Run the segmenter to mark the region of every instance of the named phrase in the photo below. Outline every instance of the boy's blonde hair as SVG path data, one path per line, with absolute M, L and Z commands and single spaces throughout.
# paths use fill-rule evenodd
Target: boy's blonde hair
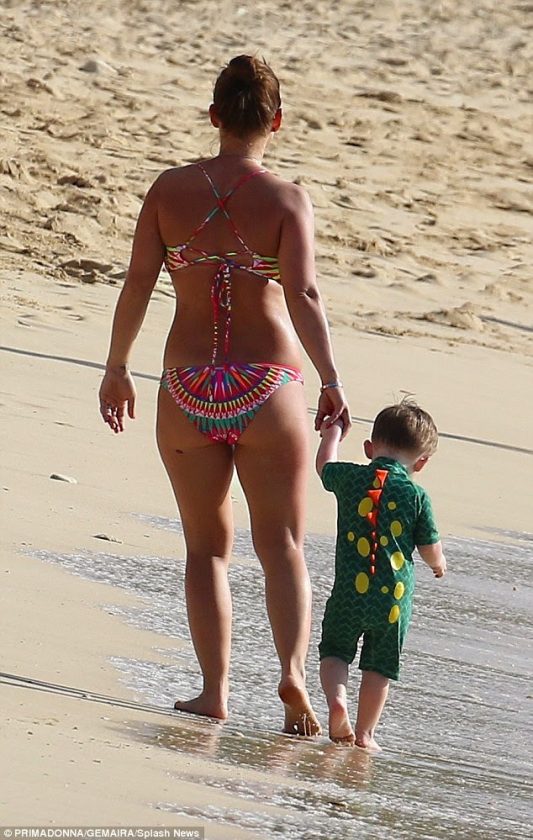
M 394 450 L 415 454 L 419 457 L 423 455 L 429 457 L 435 453 L 438 445 L 438 432 L 432 417 L 411 399 L 405 399 L 399 403 L 387 407 L 380 411 L 375 419 L 372 432 L 372 442 L 384 444 Z

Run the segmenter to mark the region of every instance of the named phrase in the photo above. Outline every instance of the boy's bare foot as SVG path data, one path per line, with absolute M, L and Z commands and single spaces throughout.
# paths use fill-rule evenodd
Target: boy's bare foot
M 227 705 L 217 698 L 212 698 L 203 692 L 199 696 L 188 701 L 183 701 L 177 700 L 174 705 L 174 709 L 192 714 L 214 718 L 223 721 L 227 720 L 228 716 Z
M 329 710 L 329 737 L 334 742 L 353 746 L 355 743 L 355 736 L 349 718 L 346 706 L 340 699 L 336 698 L 331 702 Z
M 379 752 L 383 750 L 376 741 L 375 738 L 367 733 L 363 733 L 359 734 L 356 731 L 355 736 L 355 746 L 368 751 Z
M 322 729 L 311 706 L 307 692 L 295 678 L 289 676 L 282 679 L 278 687 L 278 694 L 285 707 L 285 718 L 283 732 L 294 735 L 316 736 L 321 734 Z

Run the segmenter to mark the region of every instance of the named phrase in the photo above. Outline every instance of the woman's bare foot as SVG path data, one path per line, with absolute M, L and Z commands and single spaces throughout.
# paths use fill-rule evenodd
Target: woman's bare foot
M 356 731 L 354 741 L 355 746 L 368 751 L 379 752 L 383 750 L 376 741 L 373 736 L 366 732 L 358 733 Z
M 211 697 L 203 691 L 199 696 L 187 701 L 183 701 L 177 700 L 174 705 L 174 709 L 192 714 L 214 718 L 223 721 L 227 720 L 228 716 L 227 704 L 218 698 Z
M 282 679 L 278 687 L 278 694 L 285 707 L 285 718 L 283 732 L 294 735 L 316 736 L 321 734 L 322 730 L 310 703 L 309 697 L 304 687 L 293 677 L 288 676 Z
M 355 736 L 350 722 L 346 705 L 339 698 L 335 698 L 331 703 L 329 710 L 329 736 L 332 741 L 336 743 L 340 743 L 352 746 L 355 744 Z

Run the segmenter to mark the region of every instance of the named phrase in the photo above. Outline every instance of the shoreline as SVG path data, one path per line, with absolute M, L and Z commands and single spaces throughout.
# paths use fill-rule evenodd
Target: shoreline
M 266 834 L 212 821 L 212 808 L 222 814 L 239 806 L 235 794 L 223 791 L 225 786 L 244 782 L 261 785 L 272 779 L 272 770 L 237 767 L 220 760 L 217 745 L 221 736 L 230 741 L 244 737 L 249 748 L 281 751 L 276 745 L 279 736 L 272 729 L 244 731 L 230 723 L 222 725 L 172 712 L 170 706 L 154 709 L 148 699 L 132 687 L 132 680 L 111 662 L 117 657 L 165 665 L 179 655 L 180 639 L 133 624 L 113 610 L 117 605 L 127 610 L 138 606 L 143 599 L 113 583 L 95 582 L 84 575 L 17 551 L 10 551 L 2 569 L 8 581 L 0 595 L 5 637 L 12 640 L 3 664 L 5 671 L 53 683 L 56 687 L 49 692 L 45 686 L 10 685 L 0 676 L 4 721 L 2 740 L 5 752 L 16 757 L 11 774 L 4 783 L 0 801 L 6 823 L 41 825 L 127 825 L 208 827 L 206 837 L 223 840 L 261 840 Z M 82 699 L 81 692 L 113 699 L 109 704 Z M 225 779 L 220 790 L 204 786 L 207 777 Z M 106 796 L 110 777 L 121 782 L 112 799 Z M 326 756 L 325 738 L 313 748 Z M 195 809 L 206 818 L 192 818 L 189 813 Z M 264 802 L 257 804 L 257 813 L 264 813 Z M 190 816 L 180 816 L 180 804 Z M 57 688 L 76 689 L 73 695 Z M 246 810 L 255 811 L 246 798 Z M 289 813 L 281 807 L 279 818 Z M 162 528 L 144 525 L 159 533 Z M 284 773 L 278 784 L 287 784 Z M 315 679 L 309 687 L 316 694 Z M 212 759 L 208 744 L 213 741 Z

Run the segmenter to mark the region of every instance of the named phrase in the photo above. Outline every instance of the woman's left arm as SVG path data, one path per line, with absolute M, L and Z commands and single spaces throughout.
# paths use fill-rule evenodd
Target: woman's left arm
M 125 282 L 118 298 L 114 316 L 106 370 L 100 389 L 100 410 L 104 420 L 114 432 L 123 431 L 126 406 L 130 418 L 134 418 L 135 399 L 136 395 L 134 383 L 128 368 L 131 349 L 143 322 L 151 295 L 160 271 L 164 255 L 164 246 L 160 234 L 158 222 L 158 180 L 149 190 L 137 221 L 130 262 Z

